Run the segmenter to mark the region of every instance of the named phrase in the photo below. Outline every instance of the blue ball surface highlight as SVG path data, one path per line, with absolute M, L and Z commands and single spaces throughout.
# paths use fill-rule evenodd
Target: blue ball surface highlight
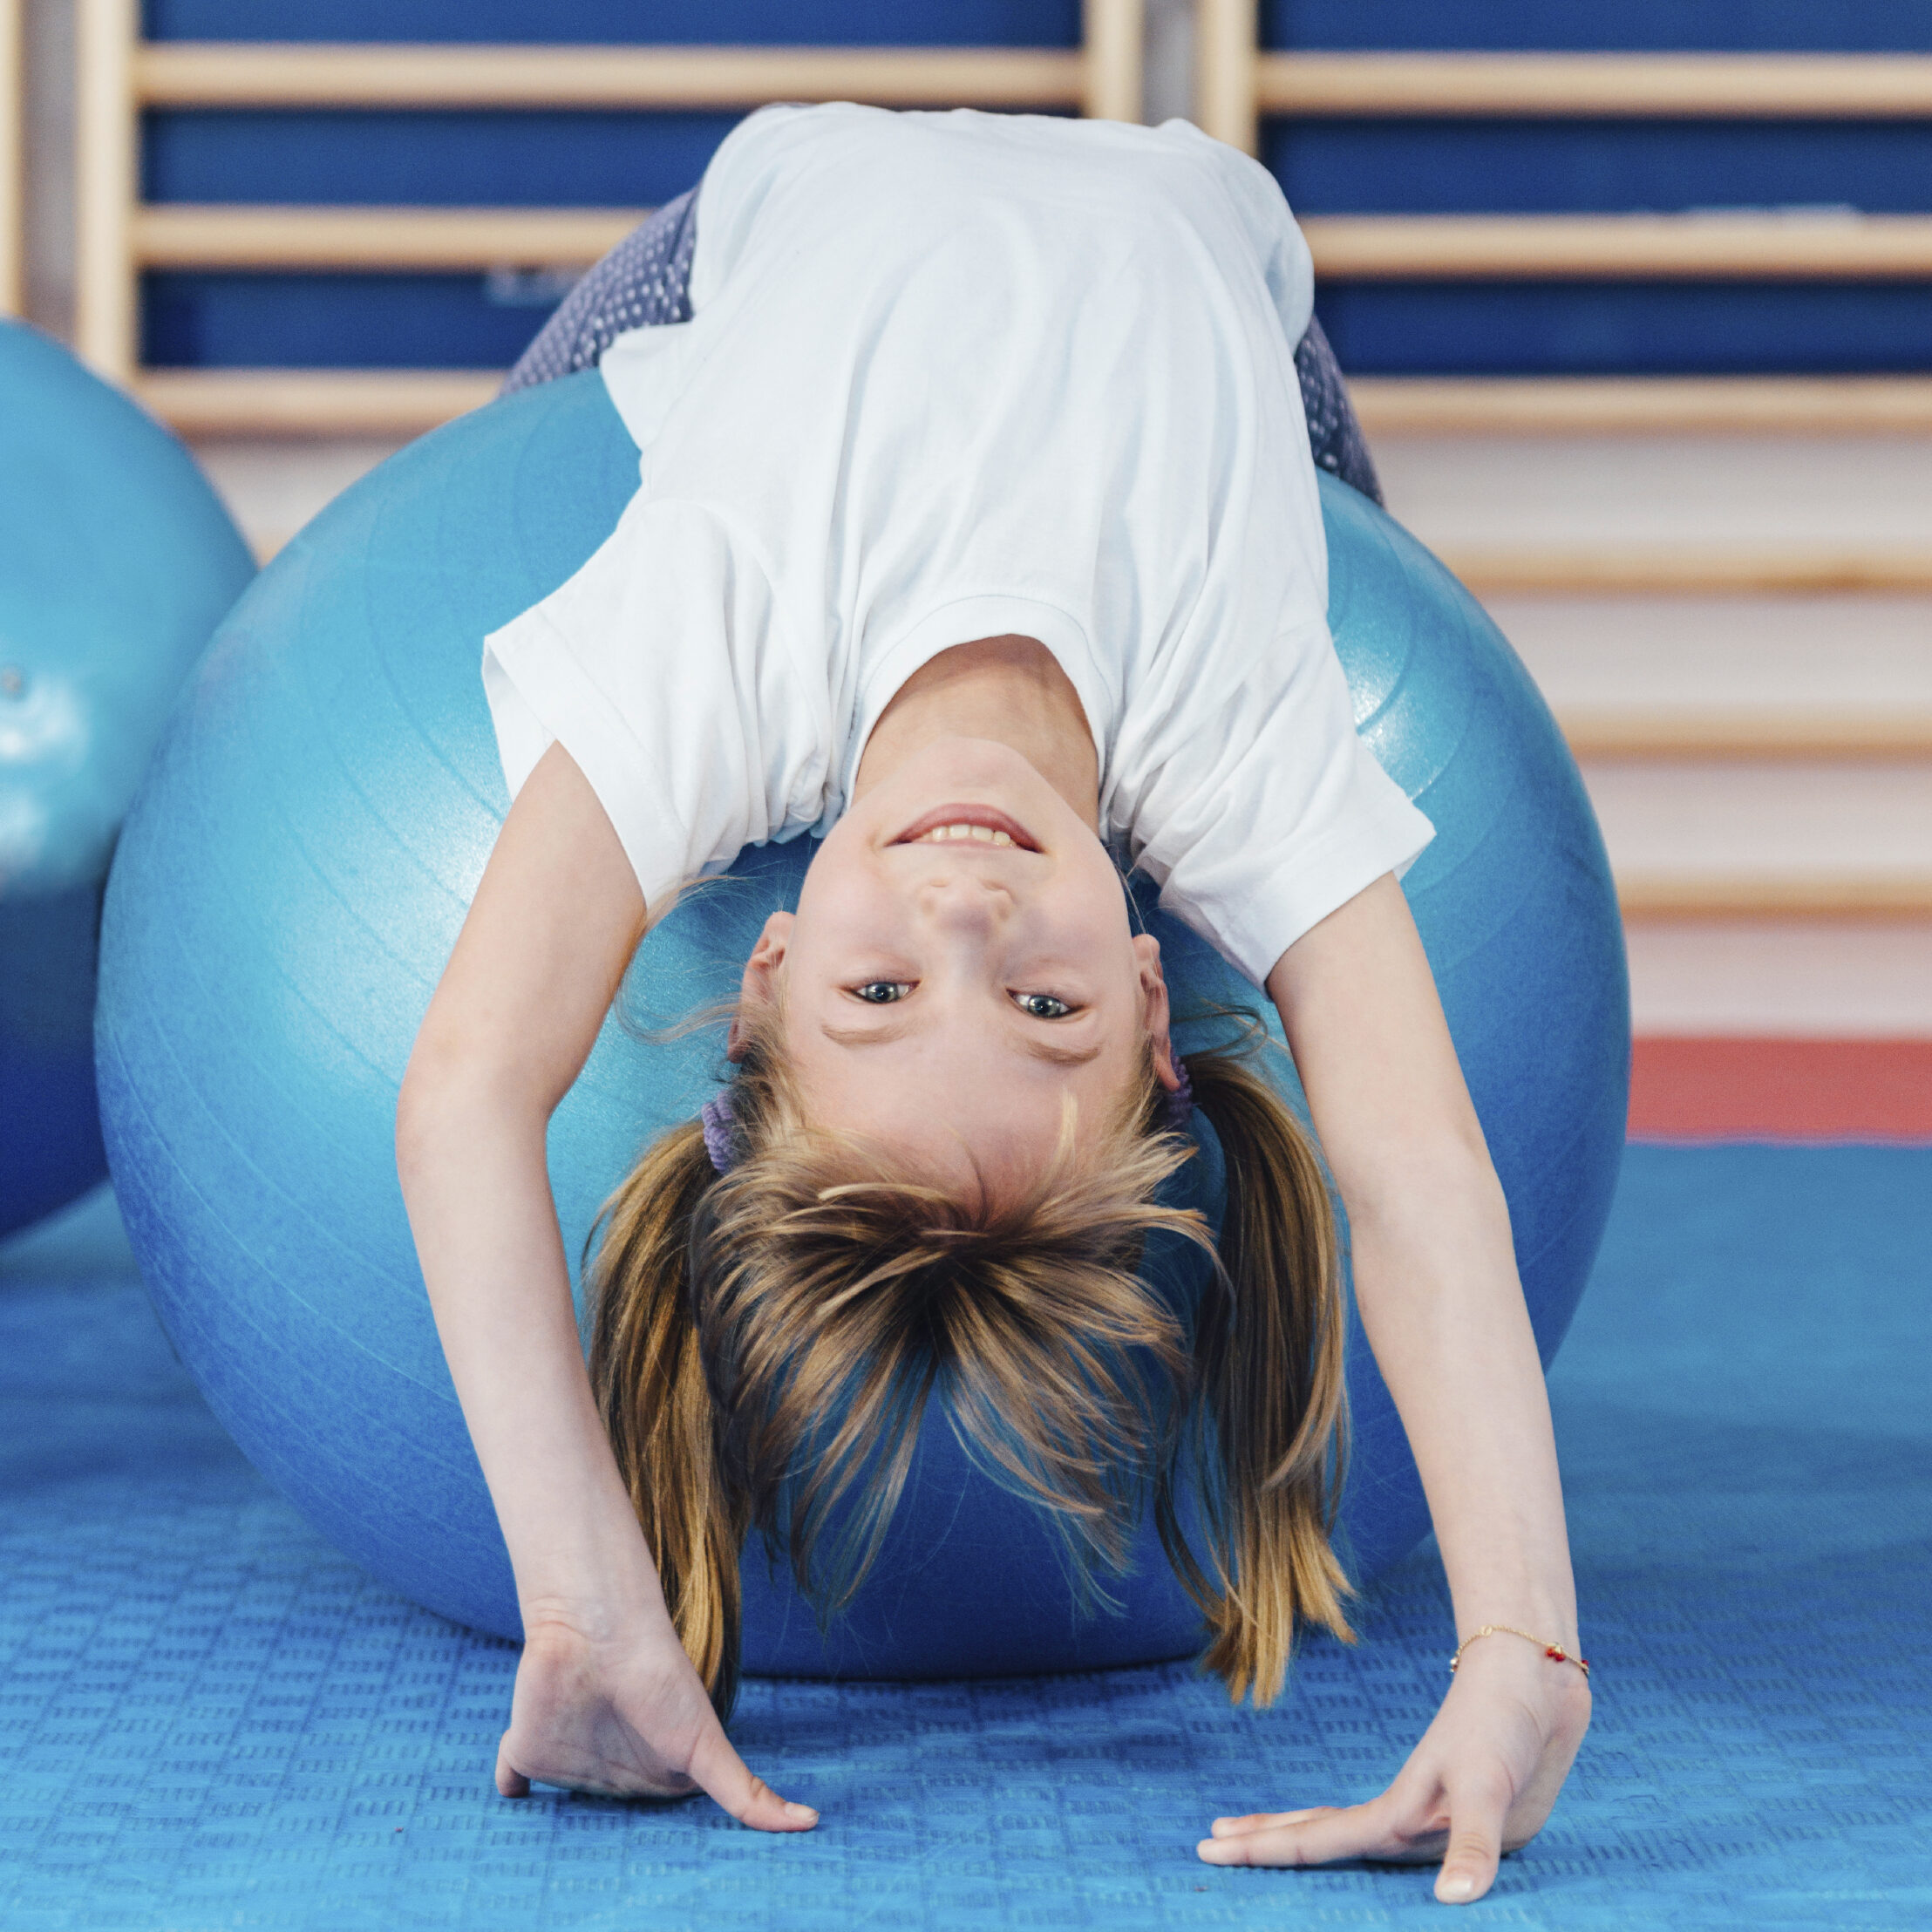
M 76 1198 L 106 1172 L 95 1104 L 92 1030 L 100 893 L 114 839 L 186 672 L 255 570 L 246 546 L 187 449 L 131 402 L 32 328 L 0 320 L 0 424 L 4 424 L 5 460 L 0 464 L 0 1236 Z
M 342 496 L 265 570 L 215 638 L 174 718 L 125 831 L 107 895 L 98 1040 L 104 1124 L 122 1211 L 162 1321 L 214 1408 L 249 1457 L 326 1535 L 398 1590 L 463 1622 L 514 1636 L 520 1629 L 508 1561 L 438 1344 L 394 1174 L 393 1115 L 402 1070 L 507 805 L 479 674 L 481 638 L 568 578 L 606 536 L 636 486 L 636 456 L 593 371 L 511 397 L 423 439 Z M 1622 1146 L 1629 1037 L 1622 937 L 1603 848 L 1573 761 L 1533 684 L 1480 609 L 1412 538 L 1349 488 L 1323 478 L 1335 632 L 1366 738 L 1439 830 L 1405 881 L 1507 1196 L 1532 1318 L 1547 1362 L 1576 1308 L 1603 1225 Z M 910 1677 L 1046 1671 L 1174 1658 L 1199 1648 L 1200 1624 L 1146 1528 L 1109 1610 L 1082 1610 L 1036 1513 L 966 1464 L 942 1418 L 930 1415 L 881 1559 L 849 1613 L 822 1634 L 786 1575 L 745 1554 L 745 1663 L 751 1671 Z M 794 902 L 810 841 L 746 850 L 725 881 L 687 898 L 650 935 L 549 1136 L 550 1168 L 568 1253 L 579 1257 L 599 1208 L 648 1138 L 697 1111 L 720 1066 L 716 1036 L 647 1041 L 643 1031 L 735 991 L 739 966 L 768 910 Z M 1355 1432 L 1342 1535 L 1354 1573 L 1371 1577 L 1425 1534 L 1428 1518 L 1398 1418 L 1354 1323 L 1348 1370 Z M 1266 1003 L 1192 932 L 1153 913 L 1178 1006 Z

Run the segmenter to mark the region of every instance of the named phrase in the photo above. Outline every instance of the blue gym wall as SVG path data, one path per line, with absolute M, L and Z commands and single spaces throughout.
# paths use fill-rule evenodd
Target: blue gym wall
M 736 114 L 247 112 L 181 112 L 147 116 L 140 156 L 145 194 L 155 201 L 653 206 L 693 185 Z M 1079 0 L 150 0 L 144 25 L 151 38 L 368 41 L 1074 46 L 1079 40 Z M 440 275 L 326 276 L 165 273 L 145 279 L 143 357 L 158 365 L 503 367 L 513 360 L 546 318 L 558 292 L 540 278 Z
M 1596 214 L 1796 206 L 1905 214 L 1932 211 L 1932 122 L 1448 119 L 1305 119 L 1264 128 L 1263 157 L 1301 214 Z M 1879 372 L 1932 368 L 1932 290 L 1925 283 L 1561 282 L 1545 283 L 1343 283 L 1323 289 L 1317 309 L 1345 368 L 1360 374 L 1669 374 Z M 1543 0 L 1264 0 L 1262 38 L 1269 48 L 1580 51 L 1932 51 L 1932 0 L 1629 0 L 1612 9 Z
M 1263 158 L 1302 214 L 1603 213 L 1798 205 L 1901 214 L 1932 209 L 1932 122 L 1307 119 L 1264 128 Z M 1875 372 L 1932 368 L 1932 289 L 1924 283 L 1418 283 L 1331 284 L 1319 310 L 1347 369 L 1363 374 Z M 731 114 L 173 112 L 150 116 L 142 141 L 145 193 L 156 201 L 652 206 L 690 186 L 736 118 Z M 1078 0 L 660 0 L 646 8 L 622 0 L 151 0 L 146 31 L 159 38 L 1073 45 L 1078 38 Z M 558 292 L 539 276 L 178 274 L 149 276 L 144 303 L 146 357 L 161 364 L 507 366 L 541 323 Z M 1617 9 L 1580 8 L 1563 0 L 1265 0 L 1263 42 L 1279 48 L 1932 51 L 1932 0 L 1631 0 Z

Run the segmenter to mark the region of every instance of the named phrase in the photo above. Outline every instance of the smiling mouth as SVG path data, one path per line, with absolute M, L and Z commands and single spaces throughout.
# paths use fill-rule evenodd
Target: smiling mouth
M 1037 841 L 1020 823 L 996 807 L 977 804 L 956 803 L 940 806 L 921 816 L 889 842 L 895 845 L 956 842 L 995 847 L 1016 847 L 1036 854 L 1042 850 Z

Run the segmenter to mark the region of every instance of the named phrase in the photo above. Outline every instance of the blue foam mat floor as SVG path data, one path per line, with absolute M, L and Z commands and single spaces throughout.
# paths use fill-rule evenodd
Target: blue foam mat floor
M 1391 1774 L 1440 1694 L 1452 1624 L 1437 1564 L 1426 1549 L 1374 1592 L 1359 1649 L 1311 1642 L 1275 1711 L 1231 1711 L 1217 1689 L 1182 1666 L 1080 1677 L 922 1686 L 751 1684 L 734 1728 L 747 1759 L 824 1814 L 811 1837 L 773 1840 L 741 1831 L 705 1803 L 636 1806 L 549 1793 L 508 1803 L 488 1781 L 516 1655 L 393 1598 L 320 1542 L 244 1463 L 207 1414 L 153 1323 L 104 1202 L 0 1250 L 0 1922 L 8 1932 L 400 1932 L 408 1928 L 1364 1927 L 1440 1915 L 1423 1871 L 1364 1867 L 1296 1873 L 1210 1871 L 1190 1849 L 1214 1813 L 1367 1797 Z M 1633 1148 L 1601 1267 L 1552 1380 L 1597 1699 L 1595 1724 L 1555 1818 L 1468 1918 L 1520 1927 L 1924 1928 L 1932 1916 L 1932 1149 Z

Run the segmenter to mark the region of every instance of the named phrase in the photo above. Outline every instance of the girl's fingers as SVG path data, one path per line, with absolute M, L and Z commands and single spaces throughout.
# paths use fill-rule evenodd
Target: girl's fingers
M 798 1832 L 810 1829 L 818 1823 L 819 1813 L 807 1806 L 786 1800 L 751 1772 L 730 1742 L 721 1725 L 714 1720 L 701 1738 L 689 1761 L 689 1775 L 723 1808 L 749 1828 L 773 1832 Z
M 1262 1824 L 1255 1828 L 1201 1840 L 1196 1853 L 1205 1863 L 1226 1866 L 1303 1866 L 1320 1864 L 1341 1859 L 1390 1855 L 1390 1836 L 1384 1810 L 1378 1800 L 1347 1808 L 1321 1807 L 1305 1813 L 1286 1814 L 1289 1821 Z
M 1498 1870 L 1501 1847 L 1501 1834 L 1508 1804 L 1507 1793 L 1500 1790 L 1460 1795 L 1460 1802 L 1452 1800 L 1452 1821 L 1448 1844 L 1435 1887 L 1435 1896 L 1445 1903 L 1467 1903 L 1482 1896 L 1492 1886 Z
M 1250 1814 L 1238 1817 L 1219 1817 L 1212 1821 L 1211 1834 L 1217 1839 L 1238 1835 L 1261 1829 L 1299 1823 L 1337 1809 L 1331 1806 L 1319 1806 L 1274 1813 Z
M 530 1786 L 529 1779 L 514 1767 L 509 1756 L 509 1733 L 506 1731 L 500 1741 L 495 1772 L 496 1787 L 501 1796 L 507 1798 L 522 1798 L 529 1795 Z

